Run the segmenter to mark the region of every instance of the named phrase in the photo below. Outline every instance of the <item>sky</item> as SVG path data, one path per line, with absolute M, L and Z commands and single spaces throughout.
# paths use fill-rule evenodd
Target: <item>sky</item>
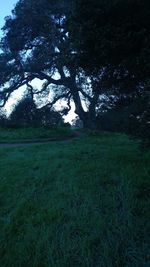
M 0 29 L 4 26 L 5 20 L 3 19 L 7 16 L 11 15 L 11 11 L 14 7 L 17 2 L 16 0 L 0 0 Z M 3 33 L 1 32 L 0 32 L 1 35 Z
M 0 0 L 0 36 L 1 38 L 2 34 L 1 28 L 4 26 L 5 22 L 5 17 L 11 15 L 11 12 L 15 5 L 18 1 L 16 0 Z M 6 109 L 9 114 L 11 110 L 14 103 L 22 96 L 23 90 L 19 90 L 19 91 L 12 94 L 12 98 L 10 99 L 6 105 Z M 72 122 L 70 121 L 76 117 L 76 116 L 74 112 L 74 106 L 72 102 L 72 108 L 68 115 L 64 118 L 66 122 Z M 58 102 L 57 108 L 59 109 L 59 104 Z M 36 84 L 37 86 L 39 85 L 37 84 Z

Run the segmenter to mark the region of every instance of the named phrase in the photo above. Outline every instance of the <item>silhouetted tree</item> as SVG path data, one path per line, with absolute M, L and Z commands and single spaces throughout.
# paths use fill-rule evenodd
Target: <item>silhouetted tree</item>
M 49 0 L 40 1 L 28 0 L 24 1 L 22 0 L 17 3 L 12 16 L 7 18 L 4 28 L 5 35 L 1 42 L 1 48 L 3 51 L 0 56 L 0 74 L 1 72 L 0 84 L 3 89 L 0 93 L 2 106 L 4 105 L 13 91 L 18 89 L 23 85 L 28 85 L 36 78 L 43 81 L 43 85 L 41 89 L 41 93 L 45 90 L 52 90 L 52 85 L 56 85 L 58 89 L 55 92 L 54 100 L 49 104 L 49 108 L 60 99 L 66 99 L 68 106 L 67 112 L 71 109 L 70 101 L 73 100 L 76 108 L 75 111 L 83 122 L 85 127 L 95 127 L 95 110 L 96 102 L 98 98 L 98 94 L 94 91 L 90 95 L 82 81 L 81 76 L 83 77 L 84 73 L 77 64 L 76 59 L 76 49 L 70 39 L 66 24 L 66 18 L 70 11 L 69 9 L 70 5 L 64 1 L 47 1 Z M 89 101 L 89 109 L 86 113 L 83 108 L 81 98 L 83 97 Z M 57 80 L 53 75 L 57 73 L 59 78 Z M 33 94 L 40 93 L 33 90 Z
M 35 119 L 38 125 L 39 124 L 43 126 L 62 126 L 64 125 L 64 121 L 62 115 L 58 112 L 54 110 L 52 110 L 48 107 L 42 107 L 44 108 L 37 109 Z
M 30 95 L 25 95 L 15 106 L 12 112 L 9 117 L 9 119 L 10 123 L 17 126 L 18 125 L 23 125 L 21 126 L 30 125 L 34 125 L 35 123 L 36 112 L 37 110 L 36 106 L 33 100 Z
M 96 110 L 100 100 L 99 96 L 103 93 L 111 95 L 139 93 L 140 90 L 145 87 L 149 78 L 150 70 L 150 51 L 149 47 L 150 39 L 149 27 L 150 29 L 149 5 L 149 1 L 131 0 L 102 0 L 98 1 L 86 0 L 65 1 L 41 0 L 19 0 L 11 16 L 6 18 L 6 22 L 3 29 L 5 34 L 1 41 L 0 68 L 0 83 L 1 89 L 0 94 L 1 104 L 4 105 L 13 91 L 18 89 L 23 85 L 31 86 L 32 82 L 35 78 L 44 81 L 41 90 L 32 90 L 33 95 L 53 90 L 54 94 L 54 98 L 49 104 L 50 109 L 59 99 L 66 99 L 68 106 L 66 113 L 71 109 L 70 101 L 74 101 L 76 113 L 83 122 L 84 127 L 94 128 L 96 125 Z M 84 110 L 82 102 L 83 97 L 87 104 L 87 111 Z
M 23 97 L 15 106 L 12 112 L 9 117 L 8 125 L 17 126 L 59 126 L 63 125 L 63 119 L 60 113 L 54 110 L 51 110 L 48 106 L 40 108 L 37 108 L 37 107 L 31 95 L 29 93 Z

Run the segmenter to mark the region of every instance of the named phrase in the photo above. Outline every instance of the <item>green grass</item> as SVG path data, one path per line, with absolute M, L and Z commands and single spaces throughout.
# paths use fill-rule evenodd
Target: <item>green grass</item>
M 24 128 L 20 128 L 16 129 L 12 128 L 0 128 L 0 142 L 13 142 L 36 139 L 55 138 L 67 138 L 72 136 L 73 134 L 73 133 L 70 129 L 66 128 L 54 128 L 36 127 L 26 127 Z
M 26 147 L 0 149 L 0 263 L 0 267 L 125 267 L 146 267 L 150 266 L 148 255 L 148 217 L 149 213 L 148 208 L 148 191 L 150 171 L 150 152 L 141 152 L 135 142 L 124 135 L 114 134 L 96 134 L 61 142 L 53 142 L 49 144 Z

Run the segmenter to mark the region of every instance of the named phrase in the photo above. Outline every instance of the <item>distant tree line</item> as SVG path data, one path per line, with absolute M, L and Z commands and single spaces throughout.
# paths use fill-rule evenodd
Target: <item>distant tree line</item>
M 8 117 L 7 117 L 5 112 L 1 112 L 0 117 L 0 126 L 5 127 L 15 127 L 13 128 L 22 127 L 26 127 L 30 126 L 34 127 L 45 126 L 43 127 L 67 126 L 67 124 L 65 124 L 61 114 L 55 110 L 51 110 L 47 107 L 41 108 L 37 108 L 37 107 L 34 101 L 30 96 L 31 95 L 25 95 L 14 107 L 14 108 Z

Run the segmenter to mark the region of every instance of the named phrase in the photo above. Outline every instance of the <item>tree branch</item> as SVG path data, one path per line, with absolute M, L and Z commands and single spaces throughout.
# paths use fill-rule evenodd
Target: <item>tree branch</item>
M 4 103 L 0 104 L 0 107 L 4 107 L 6 103 L 7 102 L 9 97 L 10 97 L 11 93 L 17 90 L 21 87 L 29 82 L 34 79 L 34 76 L 30 76 L 25 79 L 24 78 L 23 76 L 22 79 L 19 81 L 15 83 L 10 87 L 8 89 L 8 87 L 3 89 L 3 91 L 0 91 L 0 98 L 3 102 Z
M 27 86 L 30 90 L 32 100 L 33 102 L 34 95 L 33 91 L 33 87 L 30 83 L 29 85 L 29 82 L 27 82 Z
M 47 107 L 51 108 L 54 104 L 57 104 L 55 103 L 61 99 L 65 98 L 69 98 L 68 97 L 70 93 L 70 92 L 67 93 L 63 94 L 58 96 L 54 98 L 52 102 L 46 104 L 45 106 L 41 107 L 41 109 Z
M 91 102 L 92 101 L 92 97 L 89 96 L 83 89 L 79 89 L 79 90 L 85 98 L 86 98 Z
M 34 91 L 33 94 L 36 95 L 37 95 L 45 91 L 50 83 L 51 82 L 45 82 L 45 84 L 43 84 L 43 88 L 39 91 Z
M 39 73 L 35 74 L 37 78 L 42 79 L 40 80 L 46 79 L 49 83 L 50 84 L 61 85 L 65 85 L 65 79 L 62 79 L 56 80 L 51 77 L 43 72 L 37 72 Z
M 70 105 L 72 95 L 71 94 L 68 96 L 68 100 L 67 102 L 68 108 L 69 106 L 68 113 L 71 109 L 71 103 Z

